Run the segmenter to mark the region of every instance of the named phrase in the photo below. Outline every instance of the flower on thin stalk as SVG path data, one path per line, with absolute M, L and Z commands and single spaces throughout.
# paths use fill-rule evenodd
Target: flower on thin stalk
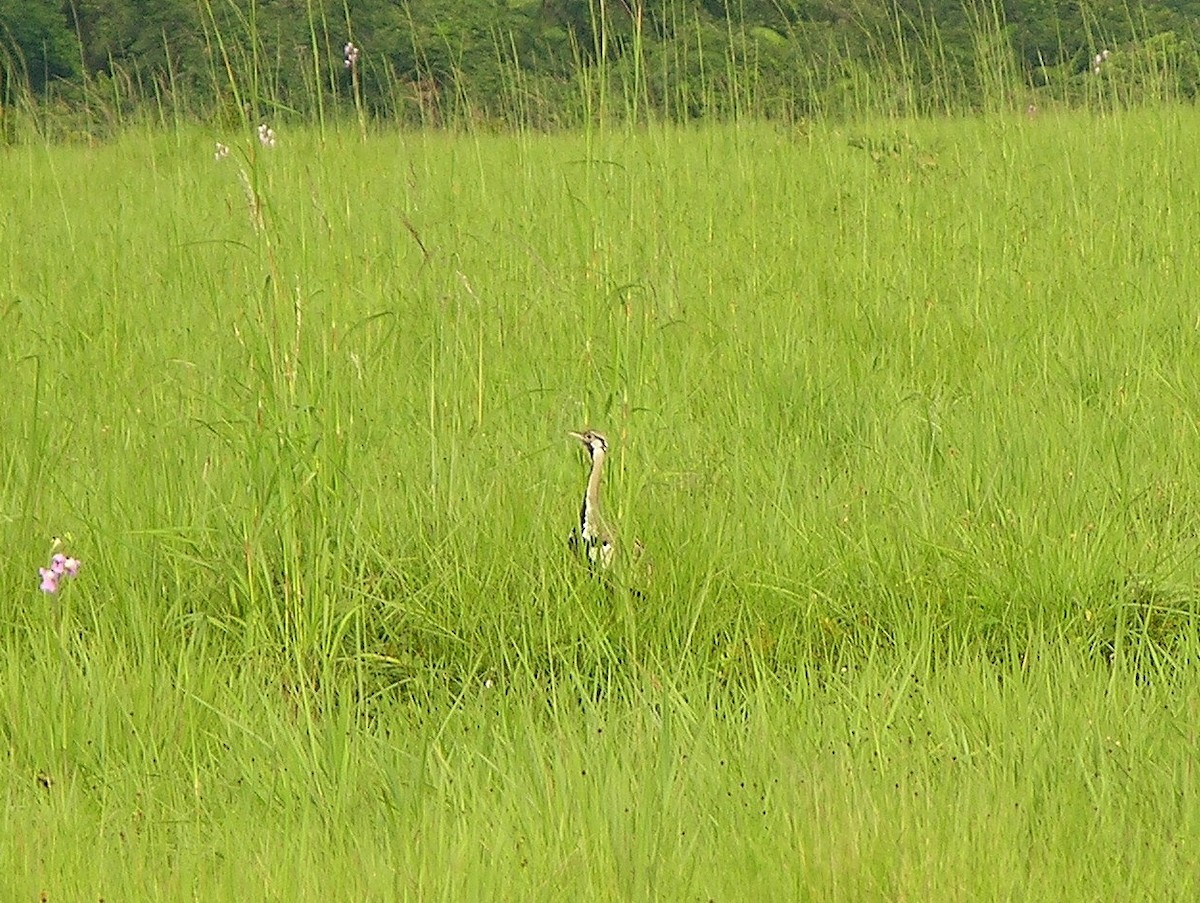
M 81 562 L 76 558 L 60 553 L 56 553 L 51 557 L 50 567 L 38 569 L 40 580 L 40 591 L 49 594 L 57 594 L 63 579 L 70 579 L 76 577 L 81 567 Z
M 273 148 L 276 146 L 276 135 L 273 129 L 266 124 L 262 123 L 257 130 L 258 139 L 263 146 Z
M 52 594 L 57 593 L 59 582 L 59 575 L 49 568 L 39 568 L 39 575 L 41 579 L 40 590 L 45 593 Z
M 214 160 L 218 162 L 226 158 L 230 155 L 230 148 L 226 145 L 220 142 L 216 142 L 214 156 Z
M 76 559 L 60 553 L 53 555 L 51 569 L 60 576 L 64 574 L 69 577 L 73 577 L 77 575 L 81 563 Z
M 344 60 L 345 68 L 350 69 L 354 68 L 358 62 L 360 51 L 358 47 L 352 42 L 347 42 L 344 47 Z

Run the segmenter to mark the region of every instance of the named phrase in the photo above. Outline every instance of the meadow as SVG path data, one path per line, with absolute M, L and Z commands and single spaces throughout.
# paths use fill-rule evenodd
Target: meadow
M 0 149 L 0 649 L 0 898 L 7 900 L 1192 900 L 1200 893 L 1200 678 L 1197 674 L 1200 492 L 1200 112 L 1164 106 L 1113 113 L 986 114 L 948 119 L 599 128 L 556 134 L 275 126 L 274 147 L 239 128 L 131 129 L 103 145 L 20 143 Z M 612 447 L 604 501 L 627 549 L 638 537 L 648 556 L 599 582 L 565 552 L 587 469 L 568 429 L 605 429 Z M 61 549 L 83 563 L 53 596 L 38 591 L 38 572 Z

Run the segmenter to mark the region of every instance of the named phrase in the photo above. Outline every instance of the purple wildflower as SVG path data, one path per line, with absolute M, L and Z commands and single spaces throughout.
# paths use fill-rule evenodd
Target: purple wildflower
M 41 580 L 40 588 L 43 593 L 54 594 L 57 592 L 59 583 L 59 576 L 53 569 L 45 568 L 39 568 L 39 573 Z
M 64 577 L 68 579 L 75 577 L 78 573 L 82 563 L 77 559 L 62 553 L 55 553 L 51 559 L 49 567 L 39 568 L 40 586 L 41 591 L 48 594 L 56 594 Z

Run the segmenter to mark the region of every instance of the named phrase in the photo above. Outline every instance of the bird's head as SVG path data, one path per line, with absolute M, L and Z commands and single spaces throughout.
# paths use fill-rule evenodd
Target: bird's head
M 607 439 L 602 433 L 589 429 L 582 432 L 576 432 L 572 431 L 567 433 L 581 442 L 588 451 L 590 456 L 594 458 L 597 453 L 603 453 L 607 451 Z

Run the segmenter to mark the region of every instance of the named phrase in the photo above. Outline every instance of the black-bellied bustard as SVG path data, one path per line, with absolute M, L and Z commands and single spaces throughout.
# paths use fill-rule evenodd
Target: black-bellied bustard
M 605 435 L 597 431 L 589 429 L 582 432 L 569 432 L 569 435 L 580 441 L 589 454 L 591 466 L 580 509 L 579 520 L 569 539 L 569 545 L 578 554 L 584 555 L 591 566 L 605 568 L 611 567 L 616 551 L 616 542 L 614 534 L 604 521 L 601 512 L 600 494 L 604 463 L 608 452 L 608 444 Z

